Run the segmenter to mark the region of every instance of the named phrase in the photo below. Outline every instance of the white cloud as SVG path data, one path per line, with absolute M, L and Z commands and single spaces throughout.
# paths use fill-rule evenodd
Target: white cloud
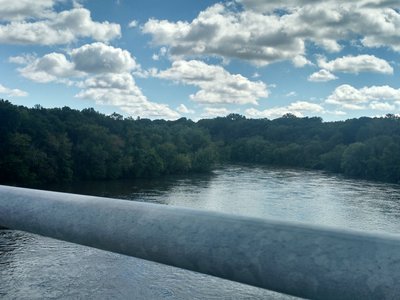
M 296 101 L 298 102 L 291 103 L 288 107 L 289 110 L 294 111 L 305 111 L 319 113 L 323 112 L 324 110 L 322 106 L 318 104 L 304 101 Z
M 9 97 L 24 97 L 28 96 L 28 93 L 19 89 L 14 89 L 8 88 L 0 84 L 0 94 L 4 94 Z
M 138 21 L 136 20 L 132 20 L 128 25 L 129 28 L 134 28 L 138 26 Z
M 248 9 L 264 13 L 272 12 L 277 9 L 286 9 L 290 10 L 301 6 L 314 5 L 314 6 L 325 3 L 331 4 L 333 3 L 339 5 L 347 4 L 352 1 L 344 0 L 283 0 L 271 0 L 267 1 L 251 0 L 237 0 L 237 2 L 242 4 Z M 358 0 L 351 3 L 357 7 L 373 8 L 377 8 L 391 6 L 391 7 L 400 8 L 399 2 L 395 0 Z
M 157 61 L 162 57 L 166 56 L 167 52 L 167 49 L 165 47 L 161 47 L 159 51 L 160 52 L 156 54 L 155 52 L 152 56 L 152 59 L 156 61 Z
M 195 114 L 195 110 L 187 108 L 184 104 L 180 104 L 176 109 L 179 113 L 186 114 Z
M 326 102 L 331 104 L 352 103 L 364 103 L 368 101 L 368 99 L 364 93 L 350 85 L 346 84 L 342 85 L 341 85 L 335 89 L 333 93 L 327 98 Z
M 374 110 L 387 111 L 392 111 L 396 109 L 395 105 L 387 103 L 388 102 L 380 102 L 374 101 L 369 104 L 369 107 Z
M 61 79 L 75 77 L 81 77 L 85 75 L 92 74 L 125 73 L 135 69 L 139 69 L 140 67 L 128 51 L 110 46 L 103 43 L 97 42 L 98 43 L 87 44 L 70 51 L 70 61 L 63 53 L 49 53 L 40 58 L 35 57 L 30 55 L 10 57 L 8 61 L 20 64 L 25 64 L 25 67 L 18 69 L 22 76 L 37 82 L 45 82 L 58 81 Z
M 103 43 L 97 42 L 98 43 L 87 44 L 71 51 L 71 59 L 75 66 L 76 70 L 88 73 L 117 73 L 128 72 L 138 67 L 134 59 L 128 51 L 110 46 Z
M 80 84 L 82 91 L 77 94 L 76 97 L 85 99 L 94 100 L 99 105 L 111 105 L 119 107 L 123 111 L 130 115 L 143 117 L 154 118 L 175 119 L 180 116 L 178 113 L 172 110 L 165 104 L 156 103 L 149 101 L 136 84 L 131 74 L 127 73 L 115 74 L 114 72 L 109 74 L 102 74 L 90 77 Z
M 26 65 L 30 63 L 36 59 L 36 56 L 32 54 L 24 54 L 17 56 L 13 56 L 9 57 L 8 61 L 11 63 L 19 64 L 22 65 Z
M 187 108 L 184 104 L 180 104 L 177 108 L 176 110 L 181 113 L 184 114 L 194 114 L 195 112 L 194 110 L 190 109 Z
M 387 74 L 393 74 L 393 69 L 387 61 L 380 58 L 378 58 L 373 55 L 361 55 L 357 56 L 345 56 L 328 62 L 323 58 L 318 59 L 318 66 L 322 68 L 331 72 L 339 72 L 352 73 L 357 74 L 363 72 L 371 72 Z
M 324 113 L 324 109 L 321 105 L 314 103 L 303 101 L 298 101 L 287 105 L 289 106 L 275 107 L 264 110 L 259 110 L 252 108 L 245 110 L 245 114 L 253 118 L 268 118 L 270 119 L 277 118 L 289 113 L 294 115 L 298 117 L 302 117 L 306 114 L 312 115 Z
M 36 18 L 40 18 L 45 17 L 52 13 L 52 8 L 55 2 L 54 0 L 37 0 L 33 1 L 29 0 L 20 0 L 16 1 L 4 0 L 0 0 L 0 21 L 17 21 L 27 19 Z
M 151 102 L 147 98 L 136 84 L 130 71 L 140 69 L 140 67 L 128 51 L 101 43 L 91 43 L 71 50 L 69 54 L 69 60 L 63 53 L 51 53 L 39 58 L 28 56 L 14 57 L 10 57 L 9 61 L 21 64 L 25 64 L 25 66 L 18 69 L 22 76 L 34 81 L 44 83 L 53 81 L 73 85 L 81 90 L 75 97 L 93 100 L 100 105 L 111 105 L 119 107 L 121 110 L 131 115 L 144 117 L 155 118 L 175 119 L 180 116 L 177 112 L 169 108 L 168 105 Z
M 165 47 L 161 47 L 159 51 L 159 55 L 161 56 L 165 56 L 167 53 L 167 48 Z
M 79 87 L 89 89 L 112 89 L 124 91 L 130 91 L 137 89 L 134 81 L 129 73 L 125 73 L 117 74 L 110 73 L 108 74 L 102 74 L 90 77 L 83 81 L 79 83 Z M 140 94 L 137 90 L 134 93 Z
M 312 63 L 303 56 L 301 55 L 296 55 L 292 60 L 293 63 L 296 68 L 300 68 L 305 66 L 306 65 L 313 65 Z
M 337 110 L 333 111 L 327 111 L 328 114 L 334 114 L 332 115 L 342 116 L 347 115 L 347 113 L 343 111 Z
M 377 86 L 365 87 L 361 89 L 361 92 L 365 94 L 369 99 L 374 100 L 396 100 L 396 101 L 400 100 L 400 89 L 396 89 L 386 85 L 384 86 Z
M 230 112 L 229 110 L 225 108 L 206 107 L 205 106 L 204 111 L 201 116 L 204 117 L 209 117 L 225 116 L 229 114 Z
M 195 56 L 210 55 L 222 57 L 226 60 L 234 58 L 247 60 L 257 65 L 266 65 L 272 62 L 294 59 L 303 55 L 305 47 L 302 39 L 285 33 L 284 24 L 277 15 L 263 15 L 248 11 L 237 13 L 232 12 L 225 6 L 221 4 L 215 4 L 199 14 L 191 23 L 179 21 L 175 23 L 164 20 L 151 19 L 143 25 L 143 32 L 153 35 L 153 44 L 169 46 L 171 56 L 176 59 L 187 56 Z
M 171 68 L 160 72 L 155 76 L 160 78 L 170 80 L 181 83 L 197 86 L 201 89 L 195 94 L 189 95 L 192 100 L 200 103 L 219 104 L 223 103 L 228 104 L 257 104 L 259 99 L 268 97 L 268 93 L 266 85 L 262 82 L 258 81 L 257 82 L 251 81 L 247 78 L 239 74 L 232 74 L 228 72 L 220 66 L 212 65 L 208 65 L 203 62 L 195 60 L 187 61 L 180 60 L 173 63 Z
M 0 25 L 0 43 L 9 44 L 20 44 L 24 45 L 33 44 L 46 45 L 67 44 L 75 41 L 79 38 L 91 38 L 97 41 L 108 41 L 121 35 L 120 24 L 110 23 L 106 21 L 101 23 L 93 21 L 91 17 L 90 11 L 82 7 L 78 7 L 70 10 L 64 11 L 58 13 L 54 12 L 46 14 L 46 18 L 35 19 L 31 21 L 15 21 Z
M 24 67 L 18 69 L 21 75 L 31 80 L 42 83 L 54 81 L 65 78 L 78 76 L 82 76 L 84 74 L 76 70 L 75 71 L 75 66 L 72 62 L 68 61 L 64 54 L 58 53 L 54 53 L 47 54 L 40 58 L 37 58 L 30 61 L 27 61 L 25 57 L 14 57 L 10 58 L 10 61 L 20 63 L 20 64 L 24 62 L 28 64 Z
M 270 13 L 277 9 L 282 9 L 286 8 L 287 9 L 291 9 L 299 6 L 303 6 L 308 4 L 317 2 L 318 1 L 302 0 L 284 0 L 286 1 L 278 0 L 261 1 L 257 0 L 237 0 L 237 2 L 243 4 L 247 9 L 255 11 L 255 12 Z
M 283 60 L 291 60 L 295 66 L 303 66 L 310 63 L 306 57 L 305 44 L 310 42 L 332 52 L 339 52 L 342 48 L 341 42 L 345 40 L 355 40 L 366 47 L 387 47 L 400 52 L 400 30 L 399 32 L 400 15 L 398 1 L 343 1 L 326 0 L 304 1 L 274 1 L 236 0 L 244 4 L 244 9 L 239 8 L 230 2 L 226 4 L 216 4 L 199 13 L 197 17 L 190 22 L 183 21 L 173 22 L 163 20 L 149 19 L 142 28 L 143 32 L 151 35 L 154 44 L 168 46 L 173 59 L 181 59 L 185 57 L 214 56 L 220 57 L 226 61 L 233 58 L 245 60 L 260 66 Z M 387 73 L 391 71 L 387 65 L 374 65 L 375 61 L 362 62 L 367 64 L 366 70 L 371 70 L 368 64 L 372 63 L 373 71 Z M 364 70 L 363 64 L 358 67 L 360 72 Z
M 319 71 L 312 74 L 308 77 L 308 81 L 317 82 L 325 82 L 337 79 L 337 77 L 333 74 L 327 70 L 323 69 L 319 70 Z
M 366 109 L 369 102 L 369 108 L 380 110 L 387 105 L 381 101 L 400 101 L 400 89 L 396 89 L 386 85 L 384 86 L 378 86 L 364 87 L 360 89 L 355 88 L 347 83 L 336 88 L 330 96 L 326 99 L 326 103 L 338 105 L 344 108 L 352 110 L 362 109 Z
M 266 118 L 271 119 L 278 118 L 288 113 L 290 113 L 298 117 L 303 117 L 304 115 L 300 112 L 295 111 L 291 111 L 286 107 L 275 107 L 269 109 L 263 110 L 259 110 L 252 108 L 246 110 L 245 112 L 246 116 L 250 117 L 251 118 Z

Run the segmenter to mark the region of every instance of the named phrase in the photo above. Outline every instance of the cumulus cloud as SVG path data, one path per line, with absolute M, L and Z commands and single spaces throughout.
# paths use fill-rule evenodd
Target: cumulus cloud
M 180 59 L 187 57 L 212 56 L 220 57 L 226 61 L 232 58 L 246 60 L 254 64 L 262 66 L 278 61 L 291 60 L 295 65 L 300 67 L 310 63 L 306 57 L 305 44 L 310 42 L 332 52 L 336 52 L 342 49 L 341 41 L 353 39 L 358 41 L 365 47 L 387 47 L 400 52 L 400 32 L 397 27 L 400 21 L 399 5 L 392 1 L 342 1 L 324 0 L 308 1 L 273 1 L 237 0 L 244 5 L 243 9 L 231 4 L 216 4 L 199 13 L 191 22 L 182 21 L 172 22 L 165 20 L 149 19 L 142 28 L 143 32 L 151 35 L 154 44 L 168 46 L 172 59 Z M 389 70 L 386 65 L 382 72 Z
M 21 75 L 31 80 L 42 83 L 60 80 L 70 77 L 81 76 L 84 74 L 75 69 L 75 66 L 72 62 L 68 61 L 64 54 L 58 53 L 54 53 L 45 54 L 43 57 L 30 60 L 26 61 L 26 57 L 14 57 L 10 58 L 10 61 L 18 63 L 28 63 L 25 67 L 18 69 Z
M 110 46 L 103 43 L 97 42 L 98 43 L 87 44 L 72 50 L 66 55 L 62 53 L 50 53 L 38 58 L 27 55 L 21 56 L 10 57 L 9 61 L 25 65 L 18 69 L 21 75 L 33 81 L 44 83 L 54 81 L 74 85 L 82 90 L 75 96 L 78 98 L 93 100 L 100 105 L 111 105 L 119 107 L 121 110 L 131 115 L 144 117 L 174 119 L 180 116 L 177 112 L 169 108 L 168 105 L 151 102 L 141 91 L 130 72 L 140 68 L 134 59 L 128 51 Z
M 312 74 L 308 77 L 308 81 L 317 82 L 325 82 L 337 79 L 337 77 L 326 69 L 322 69 Z
M 116 73 L 127 72 L 138 67 L 134 59 L 128 51 L 110 46 L 103 43 L 97 42 L 98 43 L 87 44 L 71 51 L 71 58 L 77 70 L 89 73 Z
M 247 78 L 239 74 L 231 74 L 222 67 L 215 65 L 209 65 L 203 62 L 195 60 L 188 61 L 181 60 L 173 62 L 172 68 L 160 72 L 155 75 L 159 78 L 170 80 L 180 83 L 197 86 L 201 89 L 196 93 L 189 96 L 192 100 L 200 103 L 217 104 L 225 103 L 226 104 L 258 104 L 258 99 L 268 97 L 268 93 L 266 85 L 262 82 L 258 81 L 257 82 L 251 81 Z
M 300 6 L 315 5 L 323 3 L 334 3 L 338 5 L 346 4 L 351 1 L 345 0 L 283 0 L 271 0 L 267 1 L 251 0 L 237 0 L 237 2 L 242 4 L 248 9 L 260 12 L 267 13 L 273 12 L 277 9 L 292 9 Z M 399 2 L 395 0 L 358 0 L 353 3 L 357 7 L 374 8 L 385 7 L 390 6 L 399 8 L 400 6 Z
M 387 111 L 392 111 L 396 109 L 396 106 L 393 104 L 392 104 L 385 102 L 380 102 L 374 101 L 369 104 L 369 107 L 374 110 Z
M 122 73 L 131 71 L 140 67 L 128 51 L 110 46 L 103 43 L 97 42 L 98 43 L 87 44 L 75 49 L 71 50 L 69 54 L 69 60 L 63 53 L 50 53 L 39 58 L 29 55 L 18 56 L 10 57 L 8 61 L 24 65 L 26 66 L 18 69 L 22 76 L 37 82 L 46 82 L 57 81 L 64 78 L 77 77 L 81 77 L 88 74 Z
M 330 96 L 326 99 L 326 103 L 338 105 L 344 108 L 352 110 L 363 109 L 367 108 L 369 103 L 370 108 L 379 110 L 386 105 L 384 101 L 400 101 L 400 89 L 396 89 L 386 85 L 382 86 L 377 86 L 365 87 L 358 89 L 348 84 L 344 84 L 336 88 Z
M 335 89 L 333 93 L 327 98 L 326 102 L 331 104 L 352 103 L 350 104 L 359 103 L 364 103 L 368 101 L 368 99 L 364 93 L 350 85 L 346 84 L 342 85 L 341 85 Z
M 330 61 L 326 61 L 325 57 L 318 60 L 318 66 L 322 68 L 331 72 L 339 72 L 352 73 L 357 74 L 363 72 L 370 72 L 388 74 L 393 74 L 393 69 L 387 61 L 383 59 L 375 57 L 374 55 L 365 55 L 353 56 L 346 56 Z
M 293 65 L 298 68 L 305 67 L 303 66 L 309 65 L 313 65 L 310 61 L 303 56 L 302 55 L 298 55 L 292 59 Z
M 52 8 L 55 2 L 54 0 L 37 0 L 33 1 L 29 0 L 22 0 L 14 1 L 4 0 L 0 0 L 0 8 L 1 6 L 0 15 L 0 21 L 17 21 L 26 19 L 37 18 L 45 17 L 52 13 Z
M 180 104 L 177 108 L 176 110 L 181 113 L 184 114 L 194 114 L 195 112 L 194 110 L 190 109 L 187 108 L 184 104 Z
M 169 46 L 171 56 L 177 58 L 188 56 L 213 55 L 225 58 L 237 58 L 247 60 L 257 65 L 266 65 L 272 62 L 295 59 L 298 55 L 297 63 L 304 63 L 300 58 L 304 53 L 304 41 L 300 38 L 285 33 L 284 25 L 279 16 L 271 15 L 262 15 L 248 11 L 237 13 L 230 11 L 228 7 L 221 4 L 216 4 L 203 11 L 191 22 L 170 22 L 166 20 L 151 19 L 143 25 L 143 32 L 153 35 L 153 44 Z
M 302 36 L 329 51 L 336 52 L 341 50 L 340 40 L 353 39 L 353 38 L 360 41 L 365 47 L 378 47 L 383 46 L 391 48 L 397 51 L 400 51 L 400 33 L 397 29 L 400 16 L 398 10 L 399 4 L 392 1 L 381 1 L 377 0 L 365 1 L 326 0 L 306 1 L 269 1 L 265 5 L 270 4 L 273 10 L 285 8 L 288 12 L 282 17 L 287 19 L 287 24 L 291 29 L 291 33 L 297 36 Z M 262 11 L 262 8 L 258 7 L 258 11 Z
M 213 117 L 224 116 L 228 115 L 231 112 L 226 108 L 222 108 L 224 107 L 219 108 L 211 107 L 206 107 L 205 106 L 204 111 L 201 116 L 206 118 L 209 117 L 209 118 Z
M 9 57 L 8 61 L 11 63 L 19 64 L 22 65 L 26 65 L 33 61 L 36 57 L 34 54 L 21 54 L 23 55 L 13 56 Z
M 324 113 L 324 108 L 318 104 L 305 101 L 297 101 L 288 105 L 289 106 L 275 107 L 264 110 L 259 110 L 252 108 L 246 110 L 245 113 L 248 116 L 254 118 L 267 118 L 271 119 L 280 117 L 288 113 L 292 114 L 298 117 L 304 117 L 305 114 L 310 114 L 312 115 Z
M 0 94 L 3 94 L 9 97 L 23 97 L 28 96 L 28 93 L 19 89 L 13 89 L 6 87 L 1 84 L 0 85 Z
M 120 36 L 121 32 L 120 25 L 115 23 L 103 22 L 96 22 L 92 20 L 90 11 L 82 7 L 79 7 L 57 13 L 55 12 L 47 13 L 45 18 L 40 18 L 27 21 L 14 21 L 0 25 L 0 43 L 7 44 L 19 44 L 26 45 L 31 44 L 48 45 L 65 44 L 73 42 L 80 38 L 91 38 L 97 41 L 108 41 Z
M 119 107 L 123 111 L 130 115 L 143 117 L 156 118 L 175 119 L 179 117 L 179 114 L 168 107 L 168 105 L 151 102 L 147 98 L 136 84 L 131 74 L 127 73 L 115 74 L 111 73 L 109 74 L 104 74 L 96 75 L 87 79 L 79 85 L 82 89 L 75 97 L 80 98 L 93 100 L 100 105 L 111 105 Z
M 256 12 L 268 13 L 275 12 L 273 11 L 277 9 L 288 8 L 293 8 L 297 6 L 302 6 L 310 3 L 310 0 L 285 0 L 287 1 L 275 0 L 264 1 L 254 0 L 237 0 L 237 2 L 242 4 L 246 9 L 252 10 Z
M 289 110 L 298 111 L 319 112 L 317 113 L 320 113 L 324 111 L 324 110 L 322 106 L 318 104 L 304 101 L 298 101 L 293 103 L 292 103 L 288 106 Z

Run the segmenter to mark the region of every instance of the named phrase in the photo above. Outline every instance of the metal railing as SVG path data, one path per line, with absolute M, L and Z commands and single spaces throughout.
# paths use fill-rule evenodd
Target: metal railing
M 223 278 L 295 296 L 316 299 L 400 299 L 400 237 L 391 235 L 367 233 L 326 228 L 301 224 L 272 221 L 146 203 L 79 195 L 0 186 L 0 225 L 12 229 L 21 230 L 54 238 L 136 257 Z

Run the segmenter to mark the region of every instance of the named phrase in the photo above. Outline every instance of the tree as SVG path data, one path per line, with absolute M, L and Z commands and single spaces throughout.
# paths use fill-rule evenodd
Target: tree
M 28 185 L 73 180 L 109 179 L 147 177 L 194 172 L 209 172 L 218 163 L 258 163 L 270 165 L 320 169 L 356 177 L 394 182 L 400 182 L 400 118 L 392 114 L 382 118 L 362 118 L 336 122 L 323 122 L 321 118 L 300 118 L 289 114 L 275 120 L 261 119 L 249 119 L 237 114 L 194 122 L 185 118 L 173 121 L 125 118 L 116 113 L 106 116 L 91 108 L 80 111 L 71 109 L 67 107 L 48 109 L 38 106 L 31 108 L 16 106 L 5 100 L 0 100 L 0 183 L 24 184 Z
M 357 142 L 352 144 L 347 147 L 343 153 L 341 165 L 341 169 L 343 170 L 344 174 L 354 177 L 367 178 L 367 163 L 369 155 L 368 147 L 365 144 Z

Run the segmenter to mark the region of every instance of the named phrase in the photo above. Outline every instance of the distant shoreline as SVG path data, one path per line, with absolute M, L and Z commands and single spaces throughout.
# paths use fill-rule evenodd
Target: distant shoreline
M 273 167 L 296 168 L 308 170 L 321 170 L 353 178 L 395 183 L 400 183 L 400 118 L 393 115 L 377 118 L 364 117 L 335 122 L 323 122 L 320 117 L 302 118 L 287 114 L 275 120 L 261 119 L 249 119 L 237 114 L 194 122 L 185 118 L 173 121 L 125 118 L 117 114 L 106 116 L 92 109 L 74 110 L 67 107 L 48 109 L 37 106 L 30 108 L 15 105 L 0 99 L 0 184 L 32 185 L 53 184 L 58 182 L 146 178 L 209 172 L 219 165 L 240 163 L 257 164 Z

